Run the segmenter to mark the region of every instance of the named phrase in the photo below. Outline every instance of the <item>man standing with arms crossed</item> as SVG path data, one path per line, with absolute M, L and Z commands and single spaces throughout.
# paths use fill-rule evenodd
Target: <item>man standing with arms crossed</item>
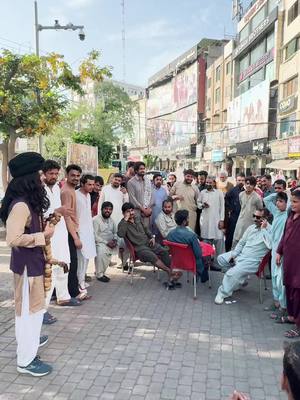
M 81 294 L 79 291 L 77 273 L 78 264 L 77 253 L 77 248 L 79 251 L 82 247 L 82 244 L 78 234 L 78 221 L 76 211 L 76 198 L 75 189 L 79 184 L 82 171 L 79 165 L 72 164 L 66 167 L 66 181 L 61 191 L 61 199 L 62 205 L 71 210 L 71 215 L 65 218 L 68 232 L 68 239 L 70 254 L 70 260 L 71 258 L 68 280 L 68 287 L 71 297 L 77 297 L 82 300 L 86 297 L 86 294 Z

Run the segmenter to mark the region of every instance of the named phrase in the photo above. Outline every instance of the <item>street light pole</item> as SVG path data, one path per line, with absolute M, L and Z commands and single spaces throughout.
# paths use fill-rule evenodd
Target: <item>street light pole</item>
M 60 25 L 58 20 L 55 20 L 55 22 L 53 26 L 44 26 L 39 24 L 38 19 L 38 7 L 37 0 L 34 0 L 35 25 L 35 52 L 38 57 L 39 57 L 40 53 L 39 44 L 39 35 L 40 31 L 45 30 L 79 30 L 79 38 L 81 41 L 85 40 L 84 25 L 75 25 L 71 23 L 70 23 L 66 25 Z M 40 154 L 42 154 L 43 144 L 43 138 L 40 134 L 39 139 L 39 150 Z

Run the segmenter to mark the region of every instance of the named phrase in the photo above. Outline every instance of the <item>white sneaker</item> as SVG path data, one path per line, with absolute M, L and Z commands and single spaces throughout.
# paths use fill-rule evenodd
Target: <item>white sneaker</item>
M 218 293 L 215 298 L 215 304 L 220 305 L 224 303 L 224 298 Z

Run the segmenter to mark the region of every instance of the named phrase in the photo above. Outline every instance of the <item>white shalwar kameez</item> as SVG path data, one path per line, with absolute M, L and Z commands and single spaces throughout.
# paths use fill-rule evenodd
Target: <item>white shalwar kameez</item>
M 68 233 L 64 217 L 61 217 L 60 222 L 55 226 L 55 230 L 52 238 L 51 239 L 51 244 L 52 258 L 58 261 L 66 263 L 68 266 L 70 263 L 70 253 L 68 243 Z M 55 288 L 57 300 L 58 303 L 70 300 L 70 295 L 68 289 L 68 273 L 64 273 L 63 268 L 57 265 L 52 265 L 52 285 L 50 290 L 46 294 L 45 304 L 46 302 L 46 309 L 49 305 L 54 288 Z M 45 188 L 50 204 L 49 208 L 44 215 L 46 218 L 57 209 L 61 207 L 60 189 L 57 183 L 51 188 L 45 184 Z
M 218 257 L 218 262 L 221 267 L 228 269 L 223 278 L 222 283 L 218 290 L 218 296 L 224 298 L 231 296 L 234 291 L 239 289 L 240 287 L 246 280 L 248 275 L 257 273 L 259 265 L 263 258 L 271 247 L 269 237 L 271 230 L 271 226 L 269 225 L 264 229 L 259 228 L 253 223 L 245 232 L 241 239 L 234 250 L 223 254 Z M 232 264 L 229 263 L 231 258 L 235 258 L 235 265 L 231 268 Z
M 81 289 L 85 289 L 85 276 L 87 269 L 89 260 L 96 256 L 96 250 L 93 229 L 93 223 L 91 209 L 91 200 L 89 192 L 85 195 L 78 189 L 76 192 L 76 208 L 77 216 L 79 224 L 78 234 L 80 239 L 82 243 L 82 248 L 77 250 L 78 264 L 77 274 L 78 280 L 79 285 Z

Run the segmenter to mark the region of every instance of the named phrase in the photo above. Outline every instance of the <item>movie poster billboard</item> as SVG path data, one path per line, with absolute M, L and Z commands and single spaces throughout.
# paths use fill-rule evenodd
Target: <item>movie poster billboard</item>
M 90 146 L 82 144 L 73 143 L 69 143 L 67 149 L 67 164 L 78 164 L 82 169 L 84 175 L 88 173 L 94 175 L 98 175 L 98 147 Z
M 174 110 L 177 110 L 197 102 L 197 61 L 190 66 L 190 67 L 185 69 L 181 72 L 176 75 L 173 80 L 173 96 Z
M 149 98 L 147 102 L 147 118 L 151 118 L 161 116 L 172 112 L 174 108 L 173 101 L 173 95 L 172 82 L 154 88 L 149 91 Z
M 228 134 L 229 144 L 235 144 L 239 142 L 244 142 L 268 137 L 268 125 L 269 103 L 269 81 L 266 80 L 257 85 L 229 103 L 228 110 L 228 115 L 227 119 L 228 123 Z
M 197 104 L 184 108 L 174 113 L 174 132 L 173 141 L 171 145 L 181 146 L 188 145 L 197 141 Z
M 147 135 L 149 144 L 154 147 L 165 146 L 169 145 L 174 135 L 174 127 L 173 114 L 169 114 L 171 115 L 164 116 L 160 118 L 155 118 L 147 121 Z

